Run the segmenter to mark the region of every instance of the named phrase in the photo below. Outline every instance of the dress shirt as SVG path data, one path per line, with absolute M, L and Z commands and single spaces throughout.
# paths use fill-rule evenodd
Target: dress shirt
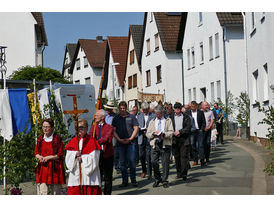
M 165 118 L 163 117 L 160 119 L 156 118 L 155 121 L 155 129 L 158 130 L 158 125 L 160 120 L 161 122 L 161 130 L 159 131 L 164 132 L 165 124 Z
M 199 129 L 197 118 L 197 109 L 194 113 L 192 110 L 192 116 L 194 119 L 194 121 L 196 129 Z
M 178 115 L 176 114 L 174 115 L 175 127 L 175 131 L 177 131 L 183 128 L 183 115 L 182 114 Z

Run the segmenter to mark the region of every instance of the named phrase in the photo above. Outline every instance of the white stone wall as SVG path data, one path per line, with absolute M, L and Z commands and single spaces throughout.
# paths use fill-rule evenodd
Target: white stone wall
M 11 75 L 13 71 L 14 71 L 21 67 L 29 65 L 32 66 L 36 66 L 37 62 L 36 57 L 36 43 L 35 26 L 36 22 L 34 18 L 30 12 L 0 12 L 0 46 L 7 46 L 6 53 L 6 57 L 7 65 L 6 63 L 7 71 L 7 76 Z
M 273 37 L 274 33 L 274 12 L 265 12 L 264 17 L 262 12 L 254 12 L 255 27 L 252 29 L 252 13 L 247 11 L 246 16 L 246 26 L 247 48 L 248 75 L 248 86 L 249 96 L 251 101 L 250 128 L 250 132 L 251 136 L 255 136 L 265 138 L 267 133 L 267 125 L 258 124 L 259 120 L 260 121 L 265 117 L 263 113 L 259 112 L 257 106 L 253 105 L 254 102 L 257 101 L 263 106 L 273 105 L 273 100 L 274 96 L 270 88 L 269 89 L 270 85 L 274 85 L 274 61 L 273 57 L 274 51 L 274 41 Z M 252 91 L 256 88 L 255 83 L 255 79 L 253 74 L 256 70 L 258 71 L 257 86 L 257 99 Z M 268 74 L 268 78 L 267 80 L 264 66 L 268 65 L 267 66 Z M 269 100 L 268 102 L 265 100 Z

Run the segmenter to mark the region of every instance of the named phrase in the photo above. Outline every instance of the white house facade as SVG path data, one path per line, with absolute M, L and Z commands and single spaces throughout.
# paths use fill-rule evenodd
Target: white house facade
M 69 70 L 71 69 L 71 63 L 74 56 L 77 44 L 66 44 L 64 59 L 63 63 L 62 74 L 65 79 L 70 81 L 73 82 L 72 75 L 71 75 Z
M 107 42 L 107 52 L 110 52 L 109 53 L 106 58 L 108 57 L 108 78 L 106 90 L 104 93 L 106 97 L 112 100 L 117 100 L 118 102 L 123 101 L 125 100 L 124 93 L 124 83 L 126 64 L 127 53 L 128 43 L 128 37 L 108 37 Z
M 105 50 L 106 43 L 105 41 L 101 41 L 85 39 L 79 39 L 78 42 L 73 60 L 71 65 L 72 69 L 71 70 L 71 74 L 73 82 L 73 84 L 90 84 L 94 85 L 95 93 L 95 97 L 97 100 L 99 91 L 101 79 L 103 64 L 104 64 Z
M 140 62 L 140 53 L 142 40 L 143 32 L 143 25 L 130 25 L 129 32 L 129 43 L 127 55 L 127 61 L 125 79 L 125 85 L 124 89 L 125 93 L 125 100 L 128 104 L 128 107 L 131 108 L 134 106 L 140 106 L 142 99 L 140 93 L 141 91 L 142 93 L 142 78 Z
M 184 38 L 183 45 L 184 73 L 184 82 L 185 102 L 187 103 L 194 100 L 200 102 L 205 100 L 212 103 L 216 102 L 219 98 L 225 104 L 229 90 L 234 96 L 239 96 L 242 91 L 247 91 L 247 73 L 245 63 L 245 49 L 243 25 L 241 13 L 207 12 L 189 12 L 188 14 Z
M 262 112 L 258 112 L 258 108 L 255 102 L 259 102 L 261 106 L 265 107 L 272 105 L 273 107 L 274 99 L 274 95 L 269 86 L 274 86 L 274 61 L 273 57 L 274 51 L 274 38 L 273 40 L 274 32 L 274 12 L 247 12 L 246 15 L 245 27 L 247 44 L 246 45 L 247 57 L 248 79 L 248 92 L 250 99 L 251 104 L 250 107 L 250 135 L 256 137 L 262 138 L 266 138 L 267 130 L 268 126 L 265 124 L 258 124 L 265 116 Z
M 182 69 L 182 57 L 181 48 L 178 48 L 178 44 L 183 45 L 179 43 L 179 38 L 184 38 L 179 34 L 182 28 L 180 24 L 182 17 L 181 13 L 176 14 L 167 12 L 149 12 L 145 14 L 144 25 L 144 34 L 142 51 L 141 62 L 143 91 L 144 95 L 148 94 L 152 96 L 159 94 L 163 95 L 162 101 L 166 102 L 175 103 L 176 101 L 181 102 L 183 101 L 183 87 L 182 80 L 183 82 Z
M 24 66 L 37 66 L 43 64 L 43 52 L 44 48 L 48 45 L 44 25 L 42 13 L 38 12 L 0 12 L 0 46 L 6 46 L 6 57 L 7 77 L 12 74 L 12 72 Z

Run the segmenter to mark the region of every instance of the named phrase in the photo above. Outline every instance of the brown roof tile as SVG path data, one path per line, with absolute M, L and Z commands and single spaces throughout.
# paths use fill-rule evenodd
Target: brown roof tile
M 142 25 L 130 25 L 129 28 L 129 30 L 132 35 L 132 37 L 136 53 L 138 63 L 142 62 L 141 61 L 141 52 L 142 44 L 143 30 L 144 26 Z
M 115 66 L 116 70 L 117 78 L 118 76 L 119 85 L 122 86 L 124 85 L 125 70 L 126 70 L 128 46 L 128 37 L 108 37 L 108 42 L 110 50 L 111 54 L 112 52 L 113 61 L 116 62 L 120 63 L 120 65 Z
M 243 17 L 241 13 L 242 12 L 218 12 L 216 13 L 218 18 L 221 25 L 228 24 L 243 24 Z
M 37 39 L 38 37 L 38 43 L 40 44 L 45 43 L 46 47 L 48 44 L 45 28 L 42 12 L 31 12 L 31 13 L 36 21 L 37 22 L 37 26 L 35 27 L 36 31 L 38 34 Z
M 166 51 L 170 51 L 181 50 L 182 48 L 183 31 L 184 32 L 186 18 L 187 14 L 186 13 L 182 13 L 176 12 L 176 15 L 175 13 L 165 12 L 154 12 L 154 15 L 161 41 L 163 48 Z
M 71 72 L 72 74 L 73 70 L 76 60 L 80 45 L 83 50 L 91 67 L 103 67 L 105 59 L 106 47 L 106 41 L 104 40 L 100 42 L 96 41 L 98 40 L 83 39 L 79 39 L 77 45 L 76 49 L 71 65 Z

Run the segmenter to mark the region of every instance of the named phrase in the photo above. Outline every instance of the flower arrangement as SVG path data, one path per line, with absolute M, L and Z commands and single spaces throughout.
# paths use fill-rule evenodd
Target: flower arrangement
M 11 195 L 22 195 L 23 192 L 22 189 L 23 188 L 15 187 L 11 189 L 10 192 Z

